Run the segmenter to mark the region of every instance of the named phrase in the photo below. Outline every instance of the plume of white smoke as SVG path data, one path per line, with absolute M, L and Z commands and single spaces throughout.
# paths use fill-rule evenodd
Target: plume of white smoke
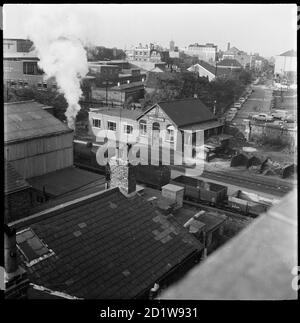
M 93 36 L 93 32 L 89 17 L 84 17 L 84 14 L 73 5 L 54 5 L 48 6 L 40 5 L 36 5 L 26 26 L 28 38 L 33 41 L 35 49 L 39 58 L 39 66 L 44 70 L 47 78 L 55 77 L 58 86 L 58 90 L 63 94 L 67 102 L 68 106 L 65 114 L 70 128 L 74 129 L 76 115 L 80 109 L 79 100 L 82 94 L 80 83 L 82 79 L 88 72 L 88 66 L 87 57 L 84 45 L 88 43 Z

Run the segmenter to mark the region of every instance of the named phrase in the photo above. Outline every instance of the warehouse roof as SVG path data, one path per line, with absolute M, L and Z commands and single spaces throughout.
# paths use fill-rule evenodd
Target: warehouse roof
M 45 188 L 45 192 L 53 196 L 59 196 L 87 186 L 93 183 L 100 182 L 98 181 L 105 182 L 105 177 L 98 174 L 81 169 L 73 167 L 69 167 L 48 173 L 44 175 L 38 176 L 28 179 L 28 181 L 32 187 L 42 192 Z
M 5 163 L 5 168 L 4 172 L 5 176 L 5 183 L 4 190 L 5 194 L 9 194 L 26 189 L 30 188 L 30 186 L 26 180 L 18 173 L 10 163 L 6 162 Z
M 42 137 L 61 133 L 72 132 L 70 128 L 52 115 L 43 109 L 44 105 L 31 100 L 29 101 L 24 101 L 8 103 L 4 103 L 4 139 L 5 143 L 25 140 L 33 138 Z
M 141 197 L 137 196 L 127 199 L 117 188 L 89 195 L 29 217 L 9 224 L 18 231 L 17 238 L 19 246 L 27 257 L 20 255 L 21 259 L 27 264 L 27 270 L 30 281 L 35 284 L 60 292 L 81 298 L 116 299 L 128 299 L 136 297 L 147 291 L 170 271 L 179 265 L 191 255 L 203 249 L 203 245 L 178 224 L 169 221 Z M 32 239 L 36 242 L 35 246 L 31 247 L 27 239 Z M 36 245 L 44 248 L 34 249 Z
M 213 114 L 203 102 L 198 99 L 184 99 L 180 100 L 176 100 L 170 101 L 160 102 L 156 104 L 147 110 L 140 116 L 137 118 L 140 118 L 154 108 L 154 107 L 159 106 L 178 127 L 180 127 L 209 121 L 216 120 L 216 118 Z

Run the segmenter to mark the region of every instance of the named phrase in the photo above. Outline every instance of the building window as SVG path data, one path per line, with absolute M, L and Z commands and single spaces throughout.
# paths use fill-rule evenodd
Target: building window
M 20 87 L 23 87 L 23 82 L 24 81 L 20 80 L 19 79 L 18 84 Z
M 99 119 L 92 119 L 92 121 L 93 127 L 100 128 L 101 128 L 101 120 Z
M 166 131 L 166 138 L 165 140 L 170 142 L 174 142 L 174 127 L 172 125 L 168 125 Z
M 39 90 L 40 89 L 42 88 L 42 83 L 40 81 L 37 85 Z
M 16 234 L 16 238 L 17 246 L 20 251 L 23 255 L 25 257 L 27 266 L 31 266 L 40 261 L 54 254 L 54 252 L 50 249 L 48 247 L 35 233 L 30 227 Z
M 141 120 L 139 124 L 140 135 L 146 135 L 147 133 L 147 125 L 145 120 Z
M 47 83 L 43 82 L 43 89 L 47 89 Z
M 124 125 L 124 133 L 128 134 L 132 134 L 133 130 L 133 127 L 130 125 Z
M 108 121 L 107 124 L 107 129 L 112 131 L 116 131 L 116 123 L 114 122 Z
M 37 69 L 37 63 L 35 62 L 23 62 L 23 74 L 34 75 L 38 74 L 36 73 Z

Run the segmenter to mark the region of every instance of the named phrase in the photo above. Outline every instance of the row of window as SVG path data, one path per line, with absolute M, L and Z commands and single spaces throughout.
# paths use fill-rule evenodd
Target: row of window
M 27 81 L 25 80 L 6 80 L 7 86 L 15 87 L 14 86 L 24 87 L 28 87 L 29 85 Z M 48 88 L 48 84 L 45 82 L 38 82 L 37 84 L 37 88 L 40 89 L 46 89 Z M 52 89 L 57 89 L 57 86 L 54 82 L 52 85 Z
M 147 135 L 147 126 L 146 122 L 147 121 L 141 120 L 139 124 L 139 131 L 140 135 Z M 167 141 L 174 142 L 174 130 L 167 127 L 166 132 L 166 138 L 165 138 Z M 132 134 L 133 132 L 133 126 L 129 125 L 124 125 L 123 132 L 127 134 Z M 112 131 L 116 131 L 116 123 L 111 121 L 108 121 L 107 124 L 107 129 Z M 94 119 L 93 117 L 92 122 L 93 127 L 100 128 L 101 128 L 101 120 L 99 119 Z M 159 131 L 159 127 L 158 129 L 153 129 Z

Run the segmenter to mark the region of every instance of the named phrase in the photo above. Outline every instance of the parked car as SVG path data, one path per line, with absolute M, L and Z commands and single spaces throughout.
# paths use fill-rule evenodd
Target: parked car
M 283 120 L 287 115 L 287 111 L 285 110 L 275 110 L 270 114 L 274 117 L 272 118 Z
M 284 117 L 283 120 L 284 121 L 287 123 L 295 123 L 296 121 L 296 120 L 295 116 L 291 115 L 288 115 Z
M 235 104 L 234 102 L 234 108 L 241 109 L 242 105 L 240 102 L 236 102 Z
M 257 115 L 253 115 L 252 118 L 253 120 L 262 121 L 270 122 L 274 120 L 273 116 L 268 115 L 264 113 L 261 113 Z
M 287 128 L 286 122 L 281 120 L 275 120 L 273 123 L 273 125 L 279 126 L 283 128 Z
M 232 108 L 231 108 L 227 111 L 230 113 L 236 113 L 238 109 L 234 107 Z
M 241 97 L 239 100 L 242 105 L 246 100 L 246 98 L 245 97 Z

